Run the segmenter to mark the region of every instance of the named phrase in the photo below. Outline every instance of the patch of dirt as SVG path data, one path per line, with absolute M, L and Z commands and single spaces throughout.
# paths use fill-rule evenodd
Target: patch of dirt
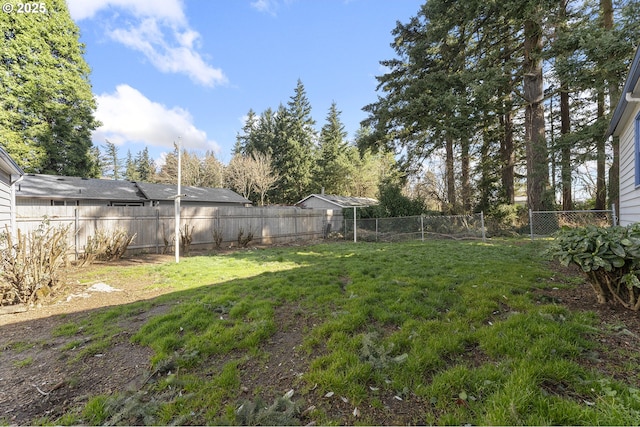
M 150 283 L 107 283 L 107 278 L 102 278 L 107 286 L 94 286 L 98 291 L 91 291 L 92 285 L 103 283 L 101 279 L 83 286 L 75 281 L 73 272 L 76 267 L 71 267 L 69 282 L 59 291 L 57 298 L 30 308 L 26 311 L 0 315 L 0 423 L 31 424 L 39 418 L 54 420 L 69 409 L 80 405 L 96 394 L 108 394 L 121 390 L 135 389 L 145 380 L 149 369 L 149 361 L 153 353 L 151 349 L 130 343 L 131 331 L 135 332 L 148 317 L 162 312 L 167 307 L 159 306 L 128 320 L 122 325 L 123 331 L 113 339 L 112 346 L 93 356 L 75 360 L 73 348 L 67 349 L 80 338 L 76 336 L 53 336 L 53 331 L 61 325 L 73 323 L 102 308 L 153 298 L 172 290 L 168 288 L 149 289 Z M 120 260 L 116 266 L 125 267 L 143 264 L 168 262 L 173 257 L 162 255 L 147 255 L 134 258 Z M 101 264 L 81 268 L 83 273 L 90 272 Z
M 629 383 L 640 383 L 640 371 L 635 370 L 636 374 L 635 378 L 628 378 L 629 369 L 624 367 L 632 364 L 636 366 L 640 365 L 640 312 L 631 311 L 617 304 L 598 304 L 594 290 L 577 267 L 573 266 L 566 268 L 556 265 L 549 266 L 560 273 L 560 277 L 571 276 L 585 279 L 580 284 L 566 288 L 556 287 L 536 291 L 539 301 L 543 303 L 551 302 L 562 305 L 573 311 L 589 311 L 594 312 L 600 321 L 600 327 L 596 334 L 596 340 L 601 344 L 595 353 L 581 362 L 585 365 L 603 372 L 621 381 Z
M 113 338 L 112 345 L 99 354 L 75 360 L 73 350 L 62 351 L 79 337 L 53 336 L 51 332 L 61 325 L 75 322 L 104 307 L 153 298 L 173 290 L 149 288 L 149 283 L 109 283 L 107 279 L 100 278 L 103 282 L 120 290 L 106 293 L 86 292 L 91 285 L 70 284 L 65 290 L 65 296 L 57 301 L 19 313 L 0 315 L 0 424 L 32 424 L 46 416 L 51 422 L 70 409 L 80 407 L 93 395 L 140 389 L 149 378 L 152 350 L 130 343 L 130 336 L 151 316 L 161 313 L 169 307 L 159 306 L 122 322 L 123 332 Z M 385 390 L 371 389 L 376 402 L 375 406 L 358 407 L 338 394 L 326 397 L 316 389 L 306 390 L 299 377 L 309 369 L 309 363 L 323 348 L 317 349 L 310 356 L 302 346 L 304 336 L 317 320 L 292 304 L 276 311 L 277 332 L 259 349 L 259 354 L 248 358 L 241 366 L 241 399 L 253 400 L 259 395 L 267 405 L 293 388 L 295 392 L 293 399 L 302 404 L 302 423 L 312 422 L 307 413 L 314 407 L 346 425 L 365 422 L 379 425 L 424 424 L 424 408 L 431 404 L 413 395 L 399 396 Z M 555 302 L 573 311 L 591 310 L 601 319 L 601 328 L 595 334 L 601 345 L 596 354 L 584 360 L 583 364 L 629 383 L 640 383 L 640 372 L 635 378 L 628 378 L 630 364 L 640 365 L 640 314 L 617 306 L 599 305 L 590 286 L 585 283 L 567 288 L 560 286 L 567 277 L 580 277 L 576 269 L 559 269 L 558 287 L 533 291 L 541 303 Z M 121 261 L 117 265 L 123 267 L 147 263 L 172 262 L 172 255 L 149 255 Z M 482 364 L 485 356 L 471 347 L 468 352 L 479 360 L 464 359 L 473 364 Z M 67 295 L 84 293 L 91 296 L 67 299 Z M 496 317 L 509 309 L 501 307 Z

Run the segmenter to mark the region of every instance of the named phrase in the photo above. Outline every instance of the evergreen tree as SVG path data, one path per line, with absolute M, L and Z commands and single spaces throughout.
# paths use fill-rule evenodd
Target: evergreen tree
M 346 193 L 348 186 L 350 167 L 349 159 L 347 157 L 347 134 L 340 120 L 340 114 L 334 101 L 329 110 L 326 123 L 321 129 L 317 163 L 317 169 L 314 175 L 316 183 L 322 187 L 327 194 L 336 194 L 343 195 Z
M 152 182 L 156 171 L 155 162 L 151 159 L 149 154 L 148 147 L 145 147 L 142 151 L 137 154 L 135 161 L 136 172 L 139 180 L 142 182 Z
M 232 151 L 232 156 L 239 155 L 247 155 L 251 150 L 255 149 L 253 142 L 255 135 L 255 130 L 258 123 L 258 117 L 254 111 L 251 108 L 248 113 L 241 133 L 238 134 L 236 138 L 236 142 Z
M 314 159 L 316 133 L 314 128 L 315 122 L 311 115 L 311 107 L 302 83 L 299 79 L 294 93 L 286 107 L 281 105 L 276 114 L 274 123 L 275 127 L 274 137 L 272 146 L 273 166 L 279 178 L 277 185 L 277 193 L 274 192 L 271 198 L 274 202 L 292 204 L 303 198 L 310 189 L 312 181 L 312 170 Z
M 125 169 L 124 176 L 126 180 L 133 181 L 139 181 L 139 176 L 137 170 L 135 161 L 132 154 L 130 150 L 127 150 L 127 156 L 125 162 Z
M 40 4 L 46 8 L 46 13 L 31 13 L 27 14 L 7 13 L 0 14 L 0 75 L 0 140 L 6 150 L 26 172 L 79 176 L 90 176 L 95 174 L 96 166 L 91 154 L 91 133 L 99 124 L 93 116 L 96 107 L 89 80 L 90 70 L 83 57 L 84 47 L 79 41 L 79 30 L 71 19 L 64 0 L 48 0 Z
M 111 142 L 107 140 L 103 147 L 105 151 L 103 158 L 103 176 L 108 177 L 114 180 L 120 180 L 122 177 L 122 159 L 119 158 L 118 153 L 118 148 L 115 144 Z
M 549 158 L 545 110 L 550 98 L 545 98 L 545 80 L 553 82 L 560 92 L 549 91 L 549 97 L 560 95 L 561 113 L 561 138 L 553 138 L 551 157 L 555 160 L 560 152 L 564 191 L 570 188 L 570 171 L 579 162 L 598 159 L 598 200 L 603 200 L 604 178 L 602 133 L 607 121 L 605 107 L 615 105 L 624 75 L 637 42 L 638 20 L 628 19 L 639 6 L 636 0 L 618 4 L 617 21 L 612 25 L 611 1 L 507 0 L 500 2 L 484 2 L 480 0 L 428 0 L 409 22 L 397 25 L 393 33 L 396 58 L 380 62 L 390 71 L 378 78 L 381 95 L 376 102 L 363 108 L 370 115 L 362 124 L 372 126 L 373 132 L 365 140 L 365 147 L 395 151 L 401 154 L 402 168 L 407 173 L 418 173 L 424 160 L 436 156 L 444 157 L 444 180 L 449 207 L 467 210 L 475 199 L 477 209 L 502 201 L 514 203 L 516 173 L 515 166 L 525 160 L 527 165 L 526 178 L 529 205 L 534 209 L 552 208 L 552 189 L 549 184 Z M 542 67 L 544 59 L 551 65 Z M 585 104 L 589 94 L 594 98 Z

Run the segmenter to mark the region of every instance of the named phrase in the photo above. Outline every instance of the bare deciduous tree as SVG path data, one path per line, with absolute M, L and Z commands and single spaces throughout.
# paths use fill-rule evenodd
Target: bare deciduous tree
M 271 156 L 267 154 L 257 153 L 252 153 L 252 156 L 244 156 L 240 154 L 235 155 L 227 167 L 225 172 L 227 184 L 236 191 L 242 194 L 245 198 L 249 198 L 254 191 L 260 198 L 260 205 L 263 206 L 265 201 L 266 193 L 273 188 L 278 178 L 278 174 L 273 169 Z
M 253 171 L 254 184 L 256 191 L 260 197 L 260 205 L 264 206 L 265 197 L 267 192 L 273 188 L 279 177 L 278 173 L 273 169 L 271 154 L 253 153 L 251 157 L 251 168 Z
M 254 188 L 254 180 L 252 175 L 251 160 L 250 158 L 238 154 L 234 156 L 225 170 L 226 181 L 231 188 L 239 193 L 245 198 L 249 198 Z

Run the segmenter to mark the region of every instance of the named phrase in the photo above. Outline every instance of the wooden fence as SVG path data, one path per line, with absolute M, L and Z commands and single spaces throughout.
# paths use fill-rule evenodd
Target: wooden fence
M 253 242 L 267 244 L 323 238 L 327 229 L 327 224 L 342 224 L 342 210 L 306 209 L 291 207 L 204 207 L 182 206 L 180 214 L 180 228 L 184 233 L 185 227 L 192 229 L 192 247 L 214 247 L 214 230 L 218 230 L 227 246 L 232 242 L 237 242 L 239 230 L 244 230 L 245 237 L 249 232 L 253 233 Z M 49 206 L 17 206 L 17 227 L 24 233 L 37 229 L 45 218 L 54 226 L 70 226 L 69 243 L 77 255 L 83 253 L 88 237 L 95 235 L 97 230 L 112 230 L 123 229 L 131 234 L 136 233 L 135 241 L 128 247 L 132 250 L 160 253 L 172 250 L 175 227 L 174 206 L 144 207 Z

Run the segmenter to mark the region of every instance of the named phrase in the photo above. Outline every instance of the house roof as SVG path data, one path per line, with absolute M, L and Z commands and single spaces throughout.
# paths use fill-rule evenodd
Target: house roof
M 24 173 L 22 170 L 6 151 L 0 146 L 0 168 L 7 172 L 11 175 L 23 175 Z
M 632 113 L 627 107 L 628 102 L 626 98 L 627 94 L 635 94 L 634 97 L 640 96 L 640 47 L 639 45 L 631 65 L 630 70 L 621 95 L 620 99 L 612 116 L 605 138 L 614 135 L 618 135 L 621 130 L 617 128 L 620 123 L 626 123 Z
M 166 200 L 175 197 L 177 193 L 177 185 L 156 184 L 118 180 L 113 180 L 37 174 L 27 174 L 19 184 L 16 193 L 16 197 L 22 197 L 56 199 L 70 199 L 103 200 L 129 202 L 133 201 Z M 186 195 L 186 200 L 202 202 L 244 204 L 250 204 L 251 201 L 228 189 L 189 187 L 181 187 L 181 193 Z
M 100 179 L 36 174 L 26 174 L 18 186 L 15 196 L 22 197 L 57 199 L 80 199 L 103 200 L 136 201 L 144 201 L 145 197 L 139 190 L 135 183 L 129 181 Z
M 202 202 L 226 203 L 241 204 L 251 204 L 251 201 L 229 189 L 217 188 L 210 188 L 186 186 L 181 186 L 181 193 L 185 196 L 184 201 L 188 201 L 192 200 Z M 165 200 L 173 198 L 177 195 L 177 185 L 158 184 L 142 182 L 137 182 L 137 186 L 149 200 Z
M 377 205 L 379 204 L 378 200 L 371 198 L 360 197 L 340 196 L 336 195 L 316 194 L 312 194 L 299 201 L 296 205 L 302 204 L 310 198 L 314 197 L 327 202 L 335 205 L 340 208 L 359 207 L 365 207 Z

